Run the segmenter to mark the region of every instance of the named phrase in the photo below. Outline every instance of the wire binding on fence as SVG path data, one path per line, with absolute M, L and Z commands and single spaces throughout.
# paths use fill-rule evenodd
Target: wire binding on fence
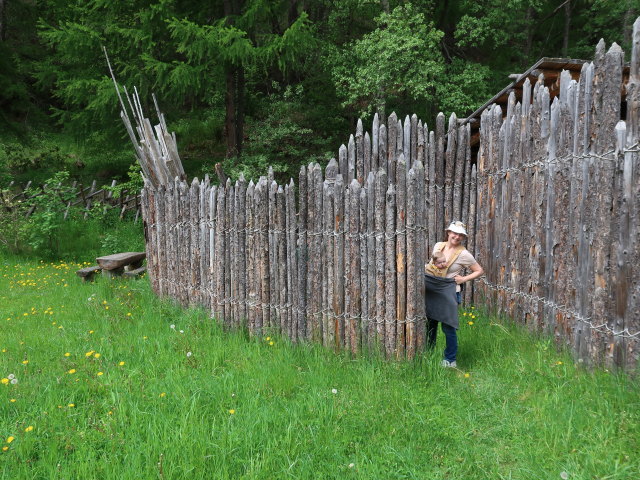
M 640 149 L 637 148 L 640 144 L 636 143 L 630 147 L 621 150 L 613 149 L 603 154 L 590 153 L 577 155 L 573 154 L 569 154 L 544 161 L 537 161 L 524 164 L 519 166 L 502 169 L 492 172 L 478 172 L 479 177 L 488 176 L 503 176 L 508 173 L 524 171 L 530 168 L 539 167 L 543 167 L 551 165 L 564 163 L 574 159 L 578 160 L 591 159 L 597 159 L 609 161 L 616 161 L 618 153 L 622 154 L 629 153 L 636 153 L 640 152 Z
M 208 296 L 214 299 L 212 303 L 219 307 L 223 307 L 227 305 L 238 306 L 244 306 L 252 308 L 277 309 L 290 309 L 298 314 L 307 316 L 307 317 L 328 315 L 336 319 L 354 320 L 359 319 L 368 325 L 374 324 L 383 325 L 389 323 L 393 323 L 399 325 L 414 324 L 420 322 L 426 322 L 426 317 L 414 316 L 403 319 L 391 318 L 393 319 L 374 317 L 344 312 L 339 314 L 334 312 L 332 308 L 325 308 L 320 310 L 312 311 L 308 308 L 301 308 L 289 303 L 281 304 L 267 303 L 256 300 L 251 300 L 248 298 L 243 301 L 232 297 L 216 298 L 217 292 L 210 288 L 198 286 L 189 288 L 189 290 L 201 293 L 203 292 Z M 170 279 L 159 279 L 161 283 L 170 285 L 179 290 L 184 289 L 184 285 Z
M 406 235 L 408 230 L 418 232 L 422 231 L 427 232 L 428 228 L 425 226 L 412 226 L 406 225 L 403 229 L 388 233 L 386 231 L 361 232 L 352 233 L 347 229 L 337 230 L 321 230 L 317 231 L 305 230 L 298 230 L 297 228 L 285 229 L 270 229 L 248 228 L 240 229 L 236 228 L 217 230 L 217 233 L 222 234 L 252 233 L 253 234 L 263 233 L 272 234 L 291 234 L 314 236 L 335 236 L 344 235 L 349 238 L 360 238 L 360 239 L 372 237 L 377 238 L 384 236 L 389 239 L 401 235 Z M 188 231 L 193 227 L 208 226 L 209 228 L 216 229 L 210 222 L 206 221 L 198 222 L 187 222 L 185 221 L 176 223 L 167 227 L 165 223 L 155 223 L 147 224 L 148 228 L 152 228 L 157 229 L 162 227 L 170 231 L 182 228 Z
M 546 298 L 526 293 L 511 287 L 491 283 L 484 276 L 480 279 L 487 287 L 493 290 L 502 291 L 535 302 L 541 303 L 563 314 L 574 318 L 581 323 L 586 325 L 593 330 L 609 334 L 615 337 L 627 338 L 636 340 L 640 339 L 640 331 L 632 334 L 626 327 L 620 331 L 616 331 L 606 324 L 596 325 L 593 324 L 590 317 L 585 317 L 575 310 L 563 305 L 560 305 Z

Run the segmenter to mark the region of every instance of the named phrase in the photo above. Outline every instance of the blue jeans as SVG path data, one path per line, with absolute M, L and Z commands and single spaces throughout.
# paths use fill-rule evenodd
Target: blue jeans
M 450 362 L 456 361 L 458 346 L 456 329 L 444 323 L 441 323 L 442 330 L 445 336 L 446 346 L 444 352 L 444 359 Z M 432 348 L 435 346 L 437 334 L 437 326 L 440 322 L 428 319 L 427 320 L 427 347 Z

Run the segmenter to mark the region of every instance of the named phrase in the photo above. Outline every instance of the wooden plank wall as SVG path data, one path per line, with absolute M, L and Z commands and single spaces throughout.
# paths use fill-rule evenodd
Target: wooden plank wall
M 385 123 L 374 117 L 370 134 L 359 120 L 355 133 L 323 170 L 317 163 L 302 167 L 297 184 L 278 185 L 270 174 L 247 184 L 243 179 L 224 185 L 212 185 L 208 178 L 188 183 L 179 177 L 167 185 L 148 179 L 144 190 L 143 206 L 147 240 L 149 278 L 155 291 L 187 305 L 205 305 L 227 327 L 246 326 L 255 336 L 277 331 L 295 341 L 312 341 L 357 353 L 363 350 L 380 349 L 389 357 L 409 359 L 424 348 L 425 316 L 422 274 L 433 243 L 444 239 L 444 227 L 451 219 L 473 219 L 475 208 L 475 179 L 469 165 L 469 127 L 459 127 L 455 115 L 450 118 L 447 130 L 442 113 L 433 132 L 415 116 L 399 120 L 394 112 Z M 147 166 L 146 171 L 160 171 L 160 167 Z
M 640 166 L 638 162 L 638 140 L 640 27 L 637 20 L 634 32 L 634 46 L 630 80 L 626 87 L 626 121 L 621 121 L 623 52 L 615 43 L 607 51 L 603 41 L 597 46 L 594 61 L 584 65 L 579 82 L 572 80 L 568 72 L 563 72 L 560 79 L 560 95 L 552 101 L 540 78 L 536 85 L 525 84 L 521 103 L 510 97 L 505 119 L 498 106 L 485 110 L 481 121 L 481 142 L 477 165 L 477 255 L 484 263 L 486 277 L 475 285 L 483 302 L 496 312 L 514 318 L 536 330 L 550 333 L 574 350 L 579 361 L 635 368 L 639 357 L 640 323 L 640 264 L 637 260 L 640 246 L 638 209 L 640 205 Z

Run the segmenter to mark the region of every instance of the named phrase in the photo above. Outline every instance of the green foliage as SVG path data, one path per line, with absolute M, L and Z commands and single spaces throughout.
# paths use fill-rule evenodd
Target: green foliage
M 416 113 L 429 123 L 439 110 L 464 116 L 509 82 L 505 75 L 523 70 L 542 56 L 562 57 L 565 21 L 570 21 L 567 56 L 592 59 L 594 46 L 602 36 L 609 45 L 616 40 L 629 54 L 631 25 L 640 11 L 640 0 L 619 1 L 584 0 L 561 3 L 544 0 L 466 0 L 438 2 L 431 0 L 351 0 L 335 1 L 243 0 L 229 3 L 234 13 L 225 12 L 225 3 L 166 0 L 91 0 L 80 2 L 8 0 L 4 4 L 0 58 L 0 178 L 22 180 L 26 166 L 38 180 L 66 168 L 76 180 L 93 174 L 102 178 L 124 178 L 132 157 L 129 142 L 119 117 L 119 107 L 101 47 L 107 47 L 118 82 L 139 91 L 146 114 L 152 113 L 151 92 L 155 92 L 170 125 L 175 127 L 187 174 L 195 174 L 224 159 L 231 146 L 225 143 L 225 119 L 233 110 L 225 99 L 234 98 L 238 133 L 246 113 L 245 132 L 234 141 L 246 141 L 244 156 L 224 165 L 234 175 L 242 170 L 258 176 L 271 163 L 284 177 L 311 159 L 323 158 L 347 136 L 356 117 L 378 112 Z M 282 110 L 291 119 L 279 119 L 264 105 L 273 93 L 272 82 L 292 91 L 303 85 L 299 101 L 281 101 L 296 107 Z M 30 139 L 34 129 L 37 136 L 63 134 L 59 153 Z
M 291 177 L 296 178 L 301 161 L 307 163 L 314 161 L 326 163 L 331 154 L 331 143 L 314 128 L 305 108 L 306 104 L 303 85 L 283 86 L 273 82 L 271 92 L 260 99 L 260 106 L 254 117 L 248 119 L 248 133 L 244 151 L 239 158 L 226 159 L 224 169 L 233 178 L 237 178 L 241 173 L 248 179 L 256 180 L 259 176 L 264 175 L 271 165 L 279 183 L 287 182 Z
M 371 114 L 376 109 L 383 110 L 386 103 L 395 104 L 410 99 L 414 103 L 423 104 L 436 101 L 436 86 L 445 69 L 443 57 L 439 47 L 443 33 L 435 28 L 433 22 L 427 20 L 424 14 L 409 3 L 398 7 L 388 14 L 384 12 L 375 19 L 377 28 L 360 39 L 350 43 L 326 59 L 334 65 L 332 73 L 336 88 L 344 106 L 349 106 L 358 114 Z
M 108 149 L 100 144 L 77 142 L 69 135 L 46 132 L 39 132 L 38 134 L 26 135 L 21 139 L 9 137 L 0 140 L 0 185 L 6 185 L 12 180 L 21 186 L 30 181 L 39 185 L 62 169 L 68 172 L 73 180 L 83 183 L 90 183 L 94 180 L 106 180 L 126 178 L 126 171 L 134 155 L 129 144 L 113 145 Z
M 58 145 L 41 143 L 40 145 L 29 146 L 22 143 L 7 142 L 0 145 L 0 164 L 4 169 L 7 177 L 19 177 L 27 174 L 32 176 L 35 171 L 40 175 L 43 173 L 64 169 L 67 165 L 71 163 L 71 158 L 63 153 Z
M 36 3 L 26 0 L 3 1 L 0 24 L 0 71 L 0 131 L 10 132 L 19 135 L 25 134 L 31 126 L 39 124 L 44 116 L 40 102 L 46 103 L 47 99 L 41 97 L 32 85 L 31 76 L 34 62 L 42 58 L 46 54 L 33 39 L 36 35 L 36 22 L 38 14 Z
M 44 256 L 50 256 L 57 250 L 59 243 L 58 234 L 64 220 L 65 205 L 69 203 L 76 197 L 68 183 L 69 177 L 68 172 L 61 171 L 45 182 L 42 188 L 32 188 L 27 191 L 27 196 L 32 197 L 31 201 L 35 209 L 19 228 L 19 234 L 22 240 L 35 252 Z
M 116 186 L 105 186 L 104 188 L 112 193 L 114 198 L 119 198 L 124 194 L 136 194 L 142 191 L 144 185 L 144 181 L 142 175 L 141 168 L 138 162 L 131 164 L 128 170 L 128 174 L 129 180 L 115 185 Z
M 454 34 L 457 46 L 462 47 L 489 48 L 493 51 L 509 47 L 518 49 L 522 48 L 531 29 L 533 16 L 541 14 L 546 3 L 541 0 L 508 0 L 507 2 L 498 0 L 485 0 L 475 1 L 465 0 L 460 3 L 459 10 L 462 14 L 456 24 Z
M 594 48 L 600 39 L 604 39 L 609 47 L 614 41 L 624 49 L 627 62 L 631 60 L 631 35 L 633 28 L 633 23 L 640 14 L 640 0 L 628 0 L 613 2 L 602 0 L 589 0 L 585 2 L 586 8 L 583 15 L 574 18 L 570 36 L 571 40 L 569 55 L 573 58 L 589 59 L 593 57 Z
M 460 116 L 471 113 L 495 93 L 489 87 L 491 71 L 488 66 L 455 58 L 451 63 L 447 64 L 445 68 L 445 76 L 450 80 L 445 84 L 439 84 L 436 88 L 436 95 L 438 99 L 438 110 L 444 112 L 447 117 L 454 112 Z M 434 110 L 430 110 L 431 118 L 438 113 Z

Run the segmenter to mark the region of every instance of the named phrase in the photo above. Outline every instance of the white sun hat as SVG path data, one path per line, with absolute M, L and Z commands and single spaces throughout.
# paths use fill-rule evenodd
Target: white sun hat
M 466 236 L 468 236 L 466 229 L 466 225 L 463 222 L 459 221 L 454 221 L 447 227 L 446 231 L 449 231 Z

